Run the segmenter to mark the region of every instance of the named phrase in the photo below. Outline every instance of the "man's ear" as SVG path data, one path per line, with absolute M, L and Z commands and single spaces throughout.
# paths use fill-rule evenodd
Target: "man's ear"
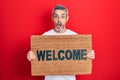
M 51 18 L 53 22 L 53 14 L 51 17 Z
M 67 20 L 66 21 L 70 20 L 69 19 L 69 16 L 67 16 Z

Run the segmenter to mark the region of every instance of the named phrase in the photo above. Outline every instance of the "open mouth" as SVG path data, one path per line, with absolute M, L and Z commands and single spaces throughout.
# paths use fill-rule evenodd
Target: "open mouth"
M 56 25 L 57 29 L 61 29 L 63 25 L 61 24 L 63 23 L 59 23 L 57 24 Z
M 57 27 L 59 29 L 61 29 L 62 25 L 60 24 L 58 24 Z

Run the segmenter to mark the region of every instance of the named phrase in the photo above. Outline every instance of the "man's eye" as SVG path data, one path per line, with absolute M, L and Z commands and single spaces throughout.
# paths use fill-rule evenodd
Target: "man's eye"
M 54 18 L 57 18 L 59 16 L 55 15 Z
M 65 18 L 65 16 L 60 17 L 63 18 Z

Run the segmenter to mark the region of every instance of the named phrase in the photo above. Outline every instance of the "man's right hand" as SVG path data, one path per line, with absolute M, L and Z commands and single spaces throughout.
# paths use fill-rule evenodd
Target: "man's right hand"
M 29 51 L 27 54 L 27 60 L 31 61 L 31 60 L 36 58 L 35 54 L 33 53 L 35 52 Z

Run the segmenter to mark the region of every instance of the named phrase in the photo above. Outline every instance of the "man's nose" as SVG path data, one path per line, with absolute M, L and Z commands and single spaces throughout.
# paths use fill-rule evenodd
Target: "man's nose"
M 58 18 L 58 22 L 61 22 L 61 18 L 59 16 Z

